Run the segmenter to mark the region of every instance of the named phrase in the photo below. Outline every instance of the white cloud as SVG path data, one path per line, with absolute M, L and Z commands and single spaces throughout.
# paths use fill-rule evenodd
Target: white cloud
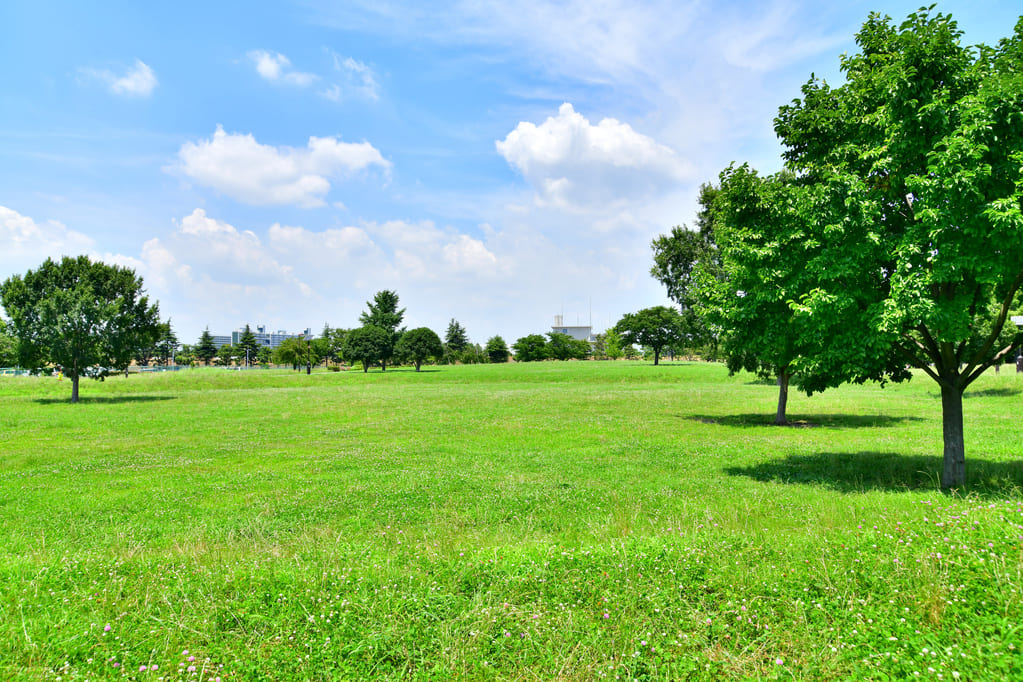
M 330 179 L 345 178 L 373 166 L 389 169 L 391 165 L 369 142 L 346 143 L 332 137 L 310 137 L 306 148 L 275 147 L 258 143 L 251 134 L 227 133 L 219 126 L 211 139 L 185 143 L 178 152 L 178 163 L 170 168 L 191 178 L 195 181 L 242 202 L 255 205 L 271 205 L 292 204 L 304 207 L 322 206 L 331 185 Z
M 136 58 L 134 67 L 127 70 L 123 75 L 119 75 L 109 70 L 89 68 L 82 68 L 78 71 L 91 80 L 97 81 L 105 85 L 111 93 L 123 96 L 146 97 L 152 94 L 158 82 L 157 78 L 153 70 L 146 64 Z
M 300 87 L 305 87 L 321 79 L 317 74 L 295 71 L 290 69 L 291 63 L 287 57 L 280 53 L 272 53 L 265 50 L 254 50 L 246 53 L 250 60 L 254 63 L 257 73 L 266 80 L 272 82 L 277 82 Z
M 340 82 L 335 82 L 320 93 L 325 97 L 333 101 L 342 101 L 346 96 L 353 95 L 374 101 L 379 99 L 379 87 L 373 70 L 362 62 L 350 57 L 344 57 L 329 49 L 333 62 L 333 70 Z
M 533 187 L 542 203 L 570 209 L 602 208 L 620 201 L 641 199 L 687 179 L 690 174 L 689 167 L 671 149 L 636 131 L 625 123 L 607 117 L 594 126 L 568 103 L 561 105 L 557 117 L 550 117 L 539 126 L 523 121 L 502 141 L 496 141 L 496 149 Z
M 86 235 L 70 230 L 60 222 L 50 221 L 41 224 L 7 207 L 0 206 L 0 244 L 4 245 L 0 251 L 0 274 L 0 281 L 12 274 L 22 274 L 28 270 L 37 268 L 48 257 L 58 259 L 64 256 L 75 256 L 91 253 L 94 247 L 94 241 Z

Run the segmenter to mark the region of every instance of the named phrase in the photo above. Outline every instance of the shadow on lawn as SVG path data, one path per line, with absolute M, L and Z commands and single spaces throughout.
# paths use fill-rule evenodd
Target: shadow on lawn
M 744 476 L 763 482 L 821 485 L 843 493 L 855 493 L 874 490 L 893 491 L 939 490 L 942 465 L 941 456 L 906 456 L 888 453 L 870 452 L 852 453 L 821 453 L 810 455 L 795 455 L 746 467 L 730 467 L 723 470 L 731 476 Z M 1018 494 L 1023 487 L 1023 461 L 997 462 L 972 458 L 967 455 L 966 468 L 966 486 L 959 494 L 979 494 L 983 496 L 1003 496 L 1008 493 Z
M 121 396 L 79 396 L 79 404 L 120 404 L 141 403 L 172 400 L 177 396 L 126 395 Z M 43 405 L 66 404 L 70 404 L 70 397 L 62 398 L 40 398 L 35 400 L 36 403 Z
M 847 414 L 825 414 L 813 416 L 788 415 L 788 428 L 812 428 L 816 427 L 839 428 L 889 427 L 908 421 L 923 421 L 922 417 L 910 416 Z M 774 414 L 756 413 L 729 415 L 678 415 L 683 418 L 708 424 L 717 424 L 735 427 L 774 427 Z

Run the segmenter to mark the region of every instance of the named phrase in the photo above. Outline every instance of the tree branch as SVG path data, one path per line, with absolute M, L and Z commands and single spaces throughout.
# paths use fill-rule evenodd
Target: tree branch
M 911 364 L 924 371 L 933 379 L 940 384 L 944 383 L 940 376 L 925 362 L 910 349 L 901 343 L 896 343 L 895 347 L 902 355 L 908 359 Z M 926 354 L 926 350 L 923 345 L 918 340 L 907 337 L 903 337 L 915 344 L 915 345 Z
M 982 361 L 990 352 L 995 342 L 1003 329 L 1016 293 L 1023 282 L 1023 270 L 1021 270 L 1010 286 L 1001 304 L 999 314 L 986 341 L 981 349 L 977 351 L 967 364 L 964 374 L 971 375 L 966 384 L 962 386 L 963 389 L 985 369 L 993 364 L 993 359 L 986 362 Z

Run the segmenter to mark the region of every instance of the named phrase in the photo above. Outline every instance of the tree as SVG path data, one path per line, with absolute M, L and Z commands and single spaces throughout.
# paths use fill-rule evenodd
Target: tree
M 515 354 L 515 360 L 518 362 L 526 362 L 543 360 L 548 358 L 547 340 L 541 334 L 531 334 L 516 340 L 512 347 Z
M 612 327 L 605 332 L 605 353 L 609 359 L 614 360 L 620 359 L 624 355 L 623 344 L 621 337 L 616 330 Z
M 365 325 L 359 328 L 351 330 L 346 336 L 343 345 L 343 356 L 349 361 L 361 361 L 364 372 L 368 372 L 368 367 L 372 364 L 381 362 L 385 353 L 390 353 L 390 335 L 388 331 L 375 325 Z
M 401 337 L 396 346 L 396 355 L 404 360 L 409 360 L 414 364 L 416 371 L 420 371 L 421 364 L 426 359 L 431 357 L 436 358 L 442 356 L 444 352 L 444 347 L 436 333 L 425 327 L 408 330 Z
M 384 330 L 388 336 L 386 347 L 382 351 L 376 361 L 380 363 L 382 370 L 386 370 L 386 364 L 393 356 L 395 346 L 404 329 L 399 327 L 404 317 L 405 309 L 398 309 L 399 298 L 396 292 L 388 290 L 384 290 L 375 294 L 373 301 L 367 303 L 368 310 L 360 315 L 360 322 L 365 326 L 374 326 Z
M 626 313 L 615 326 L 616 330 L 626 344 L 638 344 L 651 348 L 654 353 L 654 365 L 658 364 L 661 351 L 665 347 L 677 342 L 682 334 L 682 318 L 675 309 L 663 306 L 658 306 L 641 310 L 635 313 Z
M 720 217 L 717 205 L 721 189 L 710 184 L 702 184 L 698 198 L 700 209 L 697 215 L 695 231 L 685 226 L 675 226 L 668 235 L 661 235 L 652 242 L 654 265 L 651 269 L 651 275 L 666 287 L 668 297 L 677 303 L 687 322 L 686 326 L 693 345 L 710 345 L 712 357 L 717 355 L 717 341 L 720 330 L 704 317 L 700 306 L 698 277 L 723 277 L 721 253 L 715 233 Z
M 91 261 L 86 255 L 75 258 L 65 257 L 58 263 L 48 258 L 37 270 L 8 278 L 0 287 L 0 300 L 10 319 L 18 344 L 20 365 L 36 371 L 52 366 L 59 367 L 72 382 L 71 403 L 79 402 L 79 378 L 89 372 L 102 378 L 107 368 L 126 369 L 138 349 L 153 343 L 158 333 L 159 318 L 158 307 L 144 295 L 143 282 L 131 269 Z
M 8 367 L 16 365 L 18 361 L 17 341 L 15 337 L 11 334 L 7 324 L 3 319 L 0 319 L 0 367 Z
M 246 324 L 244 329 L 239 337 L 236 347 L 240 358 L 244 358 L 246 366 L 251 366 L 253 360 L 256 358 L 260 345 L 251 329 L 249 324 Z
M 257 352 L 256 359 L 257 362 L 262 365 L 269 365 L 273 363 L 273 349 L 269 346 L 261 346 Z
M 485 347 L 486 354 L 492 363 L 507 363 L 510 354 L 506 343 L 500 335 L 489 338 Z
M 156 343 L 156 354 L 166 366 L 170 364 L 179 345 L 177 337 L 172 328 L 171 320 L 169 319 L 160 325 L 160 335 Z
M 566 334 L 558 332 L 547 332 L 548 340 L 546 348 L 549 357 L 556 360 L 583 359 L 587 358 L 591 351 L 589 343 L 584 340 L 575 339 Z
M 225 344 L 217 349 L 214 361 L 217 365 L 231 367 L 240 356 L 237 347 L 231 344 Z
M 813 78 L 803 87 L 801 99 L 781 108 L 774 127 L 785 147 L 784 158 L 808 188 L 813 230 L 807 237 L 820 242 L 820 256 L 811 264 L 818 286 L 797 303 L 811 335 L 828 340 L 813 358 L 817 375 L 868 375 L 889 348 L 935 381 L 941 389 L 944 445 L 942 487 L 954 487 L 966 482 L 962 394 L 979 375 L 1023 344 L 1020 332 L 1005 324 L 1010 311 L 1019 304 L 1023 269 L 1023 18 L 1012 35 L 994 47 L 961 45 L 961 32 L 949 16 L 922 9 L 895 27 L 890 18 L 872 14 L 855 38 L 860 52 L 840 59 L 846 82 L 835 89 Z
M 762 178 L 745 165 L 722 172 L 715 237 L 719 250 L 719 263 L 713 271 L 698 268 L 695 274 L 697 304 L 707 320 L 722 331 L 722 340 L 730 373 L 745 369 L 763 378 L 776 378 L 779 389 L 775 425 L 787 425 L 787 404 L 790 383 L 794 376 L 815 391 L 824 387 L 799 374 L 800 361 L 815 352 L 812 336 L 807 333 L 791 303 L 810 292 L 815 285 L 814 272 L 806 266 L 817 256 L 817 241 L 806 238 L 809 227 L 799 206 L 800 192 L 790 172 Z M 845 376 L 832 378 L 844 382 Z
M 460 354 L 470 345 L 466 330 L 462 325 L 452 318 L 448 326 L 445 337 L 445 344 L 448 350 L 454 354 Z
M 217 354 L 217 349 L 214 340 L 207 327 L 202 334 L 194 350 L 195 356 L 202 361 L 208 366 L 213 359 Z

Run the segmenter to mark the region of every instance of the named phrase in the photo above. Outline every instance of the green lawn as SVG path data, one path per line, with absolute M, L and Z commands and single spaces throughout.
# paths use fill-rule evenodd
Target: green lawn
M 939 492 L 941 423 L 939 389 L 924 376 L 902 386 L 849 386 L 810 398 L 793 392 L 788 410 L 798 427 L 771 427 L 777 388 L 711 364 L 574 362 L 389 370 L 385 373 L 200 370 L 83 382 L 81 404 L 69 405 L 70 385 L 51 377 L 0 377 L 0 678 L 7 679 L 505 679 L 905 679 L 1023 679 L 1023 378 L 1009 369 L 980 379 L 965 400 L 968 487 L 952 496 Z

